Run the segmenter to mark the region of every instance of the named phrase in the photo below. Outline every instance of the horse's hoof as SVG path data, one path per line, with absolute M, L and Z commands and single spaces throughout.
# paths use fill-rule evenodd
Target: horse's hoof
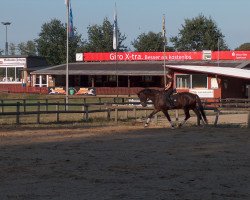
M 171 129 L 174 130 L 176 128 L 173 126 L 171 126 Z
M 182 124 L 180 122 L 178 125 L 178 128 L 181 128 L 182 126 Z
M 144 128 L 147 128 L 148 126 L 148 124 L 146 124 L 145 123 Z

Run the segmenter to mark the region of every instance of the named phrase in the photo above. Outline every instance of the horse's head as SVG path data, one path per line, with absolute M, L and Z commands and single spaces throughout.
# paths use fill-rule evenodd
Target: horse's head
M 147 106 L 148 97 L 147 96 L 144 92 L 144 90 L 141 91 L 137 93 L 137 94 L 140 100 L 142 106 L 145 107 Z

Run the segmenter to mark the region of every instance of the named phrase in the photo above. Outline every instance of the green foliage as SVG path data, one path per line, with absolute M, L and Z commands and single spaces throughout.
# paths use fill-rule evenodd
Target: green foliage
M 9 54 L 12 55 L 37 55 L 36 43 L 33 41 L 29 41 L 25 42 L 22 42 L 17 45 L 17 47 L 14 43 L 10 43 L 9 46 Z
M 200 14 L 199 16 L 192 19 L 185 19 L 185 23 L 179 31 L 179 32 L 178 36 L 174 37 L 173 36 L 170 40 L 173 44 L 175 49 L 178 51 L 191 51 L 212 50 L 218 50 L 218 46 L 219 46 L 219 50 L 227 50 L 228 48 L 224 40 L 224 36 L 218 28 L 215 22 L 210 18 L 209 19 L 204 16 Z
M 37 55 L 37 51 L 36 44 L 34 41 L 28 41 L 26 42 L 27 43 L 23 42 L 19 44 L 18 45 L 18 50 L 21 55 Z
M 16 55 L 16 49 L 17 51 L 15 44 L 14 43 L 10 43 L 8 47 L 9 47 L 9 55 Z
M 250 50 L 250 43 L 244 43 L 242 44 L 238 47 L 234 50 L 242 51 L 246 51 Z
M 86 45 L 85 51 L 92 52 L 110 52 L 114 51 L 113 48 L 113 27 L 110 21 L 106 18 L 104 18 L 102 25 L 98 25 L 96 24 L 88 27 L 88 41 Z M 126 38 L 126 36 L 121 34 L 118 27 L 118 50 L 116 51 L 126 51 L 127 48 L 124 44 L 123 46 L 123 42 Z
M 136 40 L 135 40 L 131 43 L 135 49 L 135 51 L 144 52 L 152 52 L 163 51 L 164 47 L 164 38 L 163 38 L 161 33 L 155 33 L 151 31 L 146 34 L 147 33 L 143 33 L 138 36 Z
M 37 49 L 39 57 L 40 56 L 44 56 L 47 60 L 50 65 L 58 65 L 66 62 L 66 49 L 67 31 L 66 25 L 61 23 L 61 21 L 56 19 L 52 19 L 49 23 L 44 23 L 41 28 L 41 32 L 39 34 L 39 38 L 35 40 L 37 44 Z M 74 62 L 75 60 L 75 55 L 78 49 L 82 48 L 83 44 L 83 43 L 81 39 L 81 35 L 79 35 L 74 29 L 74 37 L 70 38 L 69 39 L 69 62 Z

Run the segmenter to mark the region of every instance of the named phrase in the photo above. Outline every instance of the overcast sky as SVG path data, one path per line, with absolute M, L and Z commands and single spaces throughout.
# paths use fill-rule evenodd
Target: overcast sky
M 210 17 L 216 22 L 221 31 L 225 36 L 225 40 L 229 47 L 233 49 L 246 42 L 250 42 L 250 14 L 249 10 L 250 6 L 250 0 L 71 0 L 72 7 L 73 11 L 74 25 L 79 33 L 83 35 L 84 39 L 87 39 L 87 26 L 95 24 L 101 25 L 105 16 L 113 23 L 114 7 L 116 2 L 118 17 L 118 24 L 120 31 L 127 36 L 125 44 L 132 48 L 131 43 L 139 34 L 150 31 L 157 32 L 161 32 L 162 26 L 162 17 L 164 13 L 166 17 L 166 24 L 167 36 L 175 36 L 178 34 L 182 24 L 184 24 L 184 19 L 197 17 L 200 14 Z M 37 38 L 43 23 L 48 22 L 55 18 L 60 20 L 66 23 L 66 13 L 65 0 L 0 0 L 0 19 L 2 23 L 8 21 L 12 23 L 8 28 L 8 42 L 16 44 Z M 5 46 L 5 28 L 1 23 L 0 34 L 0 49 L 4 50 Z

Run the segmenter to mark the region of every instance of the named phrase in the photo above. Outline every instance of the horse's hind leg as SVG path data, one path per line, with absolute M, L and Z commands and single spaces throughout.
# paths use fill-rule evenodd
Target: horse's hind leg
M 197 125 L 200 126 L 200 122 L 201 120 L 204 126 L 205 123 L 202 118 L 200 111 L 196 108 L 193 109 L 193 110 L 197 116 Z
M 168 120 L 170 124 L 172 129 L 174 129 L 174 124 L 171 120 L 171 119 L 167 110 L 163 110 L 165 111 L 162 111 Z
M 201 115 L 198 109 L 196 108 L 193 109 L 193 110 L 195 113 L 197 117 L 197 125 L 200 126 L 200 121 L 202 120 Z
M 157 113 L 160 111 L 158 110 L 153 110 L 153 111 L 148 117 L 144 126 L 144 127 L 148 127 L 149 123 L 150 122 L 152 117 Z
M 183 126 L 190 117 L 189 109 L 185 108 L 184 109 L 185 118 L 179 125 L 180 127 Z

